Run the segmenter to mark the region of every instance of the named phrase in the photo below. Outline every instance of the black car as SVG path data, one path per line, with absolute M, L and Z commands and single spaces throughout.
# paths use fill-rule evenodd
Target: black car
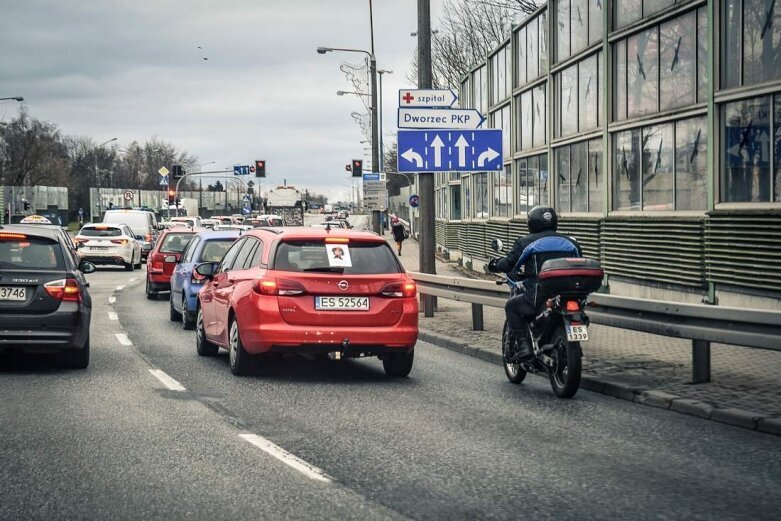
M 95 272 L 95 265 L 79 259 L 59 232 L 49 227 L 30 225 L 0 225 L 0 352 L 58 353 L 63 366 L 73 368 L 86 368 L 89 363 L 89 337 L 92 303 L 84 273 Z

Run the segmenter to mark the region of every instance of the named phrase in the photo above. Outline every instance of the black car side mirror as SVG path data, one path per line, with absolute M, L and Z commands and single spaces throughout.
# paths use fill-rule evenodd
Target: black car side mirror
M 140 235 L 136 235 L 135 238 L 138 242 L 139 241 L 143 242 L 144 240 L 144 236 Z
M 212 262 L 208 262 L 197 265 L 194 271 L 198 274 L 208 279 L 212 279 L 216 270 L 217 264 Z
M 78 268 L 82 273 L 89 274 L 95 272 L 97 268 L 96 267 L 93 263 L 86 261 L 81 261 Z

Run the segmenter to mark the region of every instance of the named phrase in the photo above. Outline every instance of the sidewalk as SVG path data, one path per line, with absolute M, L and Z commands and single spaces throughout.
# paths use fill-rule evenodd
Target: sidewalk
M 712 381 L 704 384 L 691 385 L 691 341 L 596 325 L 589 327 L 591 340 L 583 345 L 584 359 L 584 388 L 627 399 L 741 426 L 781 435 L 781 352 L 715 344 L 711 346 Z M 484 331 L 472 331 L 470 304 L 440 298 L 433 318 L 420 317 L 421 339 L 501 364 L 500 349 L 504 312 L 501 308 L 484 307 Z M 418 271 L 419 262 L 417 241 L 405 240 L 401 260 L 408 271 Z M 466 276 L 454 264 L 436 259 L 437 275 Z

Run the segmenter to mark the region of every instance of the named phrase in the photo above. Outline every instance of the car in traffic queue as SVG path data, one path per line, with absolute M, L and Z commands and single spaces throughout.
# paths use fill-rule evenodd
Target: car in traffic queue
M 240 224 L 234 217 L 230 216 L 225 216 L 219 215 L 221 216 L 213 216 L 212 219 L 218 221 L 219 226 L 220 225 L 227 225 Z
M 201 263 L 217 263 L 221 261 L 227 251 L 240 235 L 238 230 L 230 231 L 207 231 L 198 233 L 193 237 L 184 251 L 179 262 L 175 267 L 170 281 L 169 316 L 171 321 L 183 321 L 183 329 L 194 329 L 198 302 L 197 296 L 206 281 L 204 277 L 194 272 L 194 268 Z
M 260 355 L 270 353 L 320 355 L 332 358 L 378 356 L 389 376 L 407 376 L 412 368 L 418 331 L 418 307 L 416 286 L 384 239 L 373 233 L 334 228 L 330 229 L 297 228 L 259 228 L 244 234 L 237 240 L 219 263 L 201 263 L 194 271 L 207 280 L 199 294 L 196 321 L 196 351 L 203 356 L 214 356 L 221 347 L 229 351 L 229 367 L 234 374 L 241 375 L 249 373 Z
M 144 237 L 136 234 L 126 225 L 122 224 L 114 225 L 98 223 L 84 225 L 74 238 L 82 258 L 91 262 L 96 265 L 108 265 L 123 266 L 127 272 L 142 268 L 142 243 Z
M 75 255 L 59 233 L 47 226 L 31 225 L 0 225 L 0 352 L 21 352 L 57 355 L 61 365 L 70 368 L 85 368 L 89 366 L 90 350 L 90 328 L 92 303 L 84 273 L 95 272 L 95 265 Z
M 217 225 L 219 224 L 219 221 L 215 219 L 207 218 L 209 219 L 201 219 L 201 227 L 208 229 L 212 229 Z
M 352 227 L 346 220 L 333 219 L 312 225 L 312 227 L 316 228 L 335 229 L 333 228 L 342 229 L 348 229 Z
M 159 228 L 157 218 L 153 212 L 146 210 L 120 209 L 114 209 L 105 211 L 103 222 L 107 224 L 125 224 L 137 234 L 143 236 L 142 249 L 142 260 L 146 260 L 156 243 L 159 233 Z
M 159 292 L 170 291 L 170 280 L 175 267 L 188 243 L 200 229 L 194 229 L 184 226 L 169 229 L 162 232 L 148 258 L 147 266 L 146 287 L 145 292 L 148 300 L 155 300 Z
M 199 227 L 201 222 L 200 218 L 196 216 L 194 217 L 186 217 L 171 217 L 168 222 L 175 223 L 182 223 L 192 228 Z

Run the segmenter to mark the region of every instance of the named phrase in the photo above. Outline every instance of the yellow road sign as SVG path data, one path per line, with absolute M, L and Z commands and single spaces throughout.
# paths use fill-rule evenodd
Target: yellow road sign
M 159 172 L 161 176 L 166 177 L 168 176 L 169 172 L 169 170 L 164 166 L 157 171 Z

